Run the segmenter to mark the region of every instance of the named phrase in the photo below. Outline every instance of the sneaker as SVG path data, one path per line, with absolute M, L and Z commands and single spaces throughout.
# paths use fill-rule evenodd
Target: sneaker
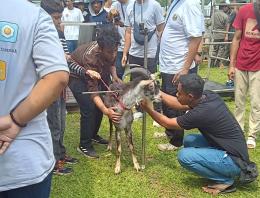
M 155 121 L 153 121 L 153 126 L 156 127 L 161 127 L 161 125 Z
M 178 147 L 176 147 L 173 145 L 169 143 L 165 144 L 160 144 L 158 145 L 158 149 L 161 151 L 173 151 L 178 149 Z
M 78 152 L 82 154 L 86 157 L 92 158 L 92 159 L 96 158 L 100 158 L 99 157 L 93 147 L 94 146 L 89 147 L 85 147 L 79 146 L 77 149 Z
M 135 120 L 139 119 L 143 117 L 143 113 L 141 112 L 136 112 L 133 114 L 134 120 Z
M 64 161 L 60 160 L 58 160 L 55 165 L 54 169 L 53 170 L 53 174 L 58 175 L 68 175 L 72 173 L 74 171 L 70 168 L 64 167 Z
M 155 132 L 153 136 L 155 138 L 159 138 L 166 137 L 166 133 L 162 132 Z
M 247 148 L 250 149 L 255 149 L 256 147 L 256 142 L 254 137 L 248 137 L 247 142 Z
M 70 164 L 77 164 L 78 162 L 78 160 L 77 159 L 72 157 L 68 155 L 66 155 L 65 154 L 64 159 L 61 159 L 65 162 L 63 163 Z
M 96 135 L 93 139 L 92 137 L 92 141 L 93 141 L 99 144 L 103 144 L 107 145 L 108 143 L 109 142 L 101 137 L 102 136 Z

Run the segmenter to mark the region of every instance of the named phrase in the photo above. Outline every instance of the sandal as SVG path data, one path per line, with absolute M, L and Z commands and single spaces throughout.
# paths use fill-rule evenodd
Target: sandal
M 254 137 L 248 137 L 247 144 L 247 148 L 250 149 L 255 149 L 256 147 L 256 142 Z
M 206 192 L 214 195 L 221 194 L 231 193 L 236 191 L 236 187 L 233 185 L 229 186 L 225 188 L 219 188 L 213 185 L 208 185 L 207 187 L 203 187 L 204 192 Z

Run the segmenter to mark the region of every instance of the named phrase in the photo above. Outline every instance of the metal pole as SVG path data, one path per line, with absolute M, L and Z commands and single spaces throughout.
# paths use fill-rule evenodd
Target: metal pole
M 210 38 L 210 43 L 214 42 L 213 34 L 212 30 L 214 30 L 214 23 L 215 7 L 215 0 L 212 0 L 211 3 L 211 23 Z M 212 55 L 213 49 L 213 45 L 210 45 L 209 50 L 208 68 L 207 69 L 206 80 L 209 80 L 210 75 L 210 71 L 212 59 L 210 58 Z
M 147 112 L 143 112 L 142 127 L 142 154 L 141 165 L 141 169 L 145 169 L 146 161 L 146 116 L 147 118 L 146 113 Z M 143 0 L 142 0 L 141 9 L 141 22 L 143 26 L 144 40 L 144 68 L 148 69 L 147 68 L 147 56 L 148 38 L 148 29 L 145 27 L 143 19 Z
M 233 42 L 206 42 L 208 43 L 204 43 L 204 45 L 215 45 L 226 44 L 230 44 Z
M 204 6 L 205 2 L 204 0 L 201 0 L 201 7 L 204 17 L 205 15 L 205 10 Z
M 235 34 L 235 32 L 231 32 L 219 30 L 212 30 L 213 33 L 222 33 L 231 34 Z

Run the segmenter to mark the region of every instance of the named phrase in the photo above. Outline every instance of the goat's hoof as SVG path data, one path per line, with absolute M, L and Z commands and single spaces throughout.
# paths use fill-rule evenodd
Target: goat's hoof
M 115 174 L 119 174 L 121 171 L 120 167 L 115 167 Z
M 134 167 L 138 173 L 141 169 L 139 163 L 135 163 L 134 166 Z
M 107 151 L 112 151 L 112 146 L 110 145 L 107 146 Z

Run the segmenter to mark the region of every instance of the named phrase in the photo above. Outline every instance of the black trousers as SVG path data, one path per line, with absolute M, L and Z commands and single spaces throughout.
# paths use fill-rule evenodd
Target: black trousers
M 87 91 L 87 86 L 85 81 L 80 79 L 75 78 L 71 77 L 73 78 L 70 78 L 69 86 L 80 108 L 80 146 L 86 147 L 90 147 L 92 144 L 92 138 L 94 138 L 97 134 L 99 130 L 102 120 L 103 114 L 98 108 L 93 101 L 90 94 L 80 94 L 83 92 Z
M 177 87 L 172 81 L 174 74 L 161 73 L 162 81 L 162 91 L 170 95 L 175 96 L 176 96 L 177 92 Z M 166 133 L 170 141 L 169 142 L 173 145 L 177 147 L 179 147 L 183 145 L 184 130 L 166 129 L 165 128 L 165 133 Z M 170 108 L 164 104 L 162 104 L 162 106 L 163 114 L 168 117 L 171 118 L 177 117 L 182 115 L 186 112 L 182 111 L 175 110 L 171 108 Z M 189 73 L 197 73 L 197 66 L 189 71 Z

